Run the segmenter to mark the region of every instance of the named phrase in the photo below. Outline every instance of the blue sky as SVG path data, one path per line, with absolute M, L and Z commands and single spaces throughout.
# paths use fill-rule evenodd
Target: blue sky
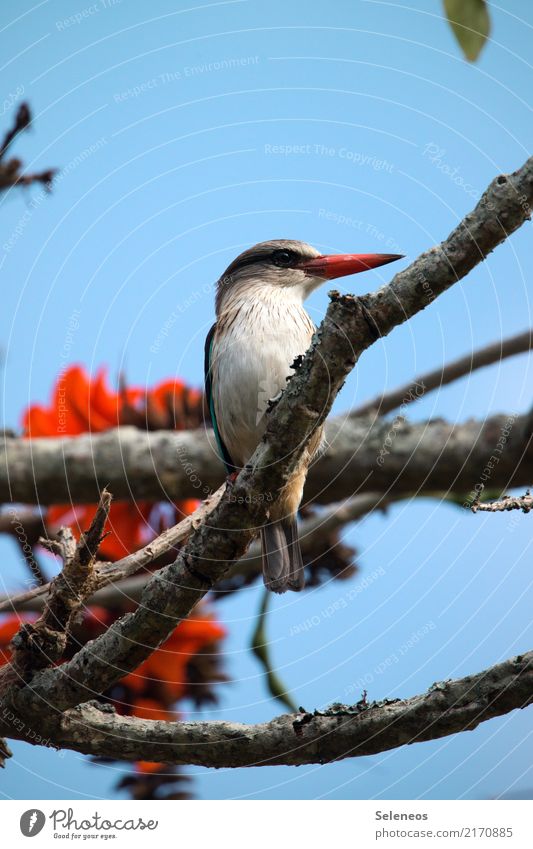
M 525 0 L 491 6 L 493 37 L 475 66 L 464 61 L 436 2 L 385 2 L 341 0 L 328 4 L 250 0 L 213 3 L 130 2 L 24 2 L 3 4 L 0 14 L 4 128 L 20 98 L 30 100 L 35 124 L 13 149 L 33 171 L 53 165 L 61 169 L 53 194 L 10 192 L 0 208 L 0 266 L 3 280 L 0 343 L 4 350 L 2 423 L 16 427 L 27 403 L 47 399 L 57 373 L 69 362 L 81 362 L 91 371 L 107 364 L 112 383 L 123 370 L 130 381 L 144 386 L 175 375 L 201 385 L 203 339 L 213 320 L 212 284 L 236 253 L 259 240 L 280 237 L 304 239 L 325 252 L 401 252 L 411 259 L 446 235 L 473 205 L 495 173 L 517 169 L 527 157 L 532 132 L 530 47 L 533 12 Z M 358 551 L 361 570 L 350 586 L 341 583 L 275 601 L 268 624 L 275 661 L 299 703 L 312 707 L 355 698 L 363 680 L 372 699 L 419 693 L 436 680 L 474 672 L 531 646 L 531 517 L 472 516 L 437 501 L 418 500 L 370 517 L 346 534 Z M 473 732 L 364 759 L 320 767 L 216 771 L 194 770 L 196 793 L 203 798 L 477 798 L 528 791 L 533 783 L 526 739 L 531 733 L 531 714 L 522 711 L 488 723 Z M 338 412 L 458 355 L 531 325 L 530 282 L 531 230 L 526 225 L 464 281 L 364 355 L 336 402 Z M 0 792 L 14 798 L 108 797 L 121 767 L 88 765 L 80 756 L 15 745 L 15 757 L 1 777 Z M 531 362 L 523 355 L 431 394 L 412 408 L 412 418 L 444 417 L 457 422 L 499 411 L 524 412 L 531 404 Z M 207 717 L 259 722 L 279 713 L 247 648 L 260 596 L 256 587 L 220 604 L 219 613 L 230 629 L 227 666 L 233 682 L 220 688 L 221 704 Z M 389 268 L 341 281 L 343 291 L 367 291 L 388 280 Z M 0 540 L 6 585 L 14 587 L 21 572 L 14 547 Z M 327 290 L 313 294 L 308 307 L 317 322 L 327 306 Z M 371 574 L 377 576 L 332 614 L 327 611 Z M 69 340 L 69 322 L 75 314 L 79 327 Z

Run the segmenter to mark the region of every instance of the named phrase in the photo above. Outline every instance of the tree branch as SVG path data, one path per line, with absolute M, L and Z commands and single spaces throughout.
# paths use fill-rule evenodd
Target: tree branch
M 5 761 L 12 757 L 12 753 L 7 744 L 6 740 L 0 737 L 0 768 L 5 768 Z
M 476 370 L 501 361 L 506 358 L 531 351 L 533 335 L 533 330 L 529 329 L 516 335 L 476 350 L 465 356 L 443 365 L 441 369 L 436 369 L 421 375 L 410 382 L 386 394 L 379 396 L 351 411 L 352 416 L 357 417 L 375 414 L 382 416 L 402 406 L 402 408 L 433 390 L 448 384 Z
M 72 659 L 56 669 L 38 672 L 27 685 L 9 691 L 9 704 L 26 716 L 33 715 L 38 705 L 46 705 L 47 712 L 64 711 L 90 698 L 91 693 L 104 691 L 126 673 L 136 668 L 171 632 L 177 624 L 242 555 L 259 527 L 265 522 L 269 507 L 298 463 L 314 430 L 324 422 L 344 381 L 362 353 L 378 338 L 416 313 L 465 274 L 529 216 L 533 187 L 533 158 L 511 177 L 501 175 L 490 185 L 477 206 L 439 247 L 431 249 L 379 291 L 360 298 L 332 293 L 329 308 L 308 352 L 294 367 L 295 373 L 268 418 L 264 437 L 250 461 L 210 516 L 208 521 L 193 532 L 174 563 L 155 574 L 146 587 L 137 610 L 114 623 L 107 632 L 82 649 Z
M 481 502 L 477 499 L 471 506 L 472 512 L 502 512 L 506 511 L 519 510 L 525 513 L 529 513 L 533 508 L 533 497 L 529 491 L 524 495 L 515 497 L 506 495 L 502 499 L 490 502 Z
M 111 502 L 111 495 L 104 489 L 94 518 L 88 531 L 82 534 L 77 544 L 70 528 L 61 528 L 57 540 L 41 540 L 49 550 L 63 558 L 63 569 L 50 584 L 43 612 L 37 622 L 23 624 L 12 641 L 13 654 L 7 674 L 8 678 L 15 676 L 25 679 L 34 671 L 52 665 L 62 658 L 66 645 L 70 625 L 74 616 L 92 590 L 91 582 L 96 554 L 101 541 Z
M 95 564 L 91 582 L 92 592 L 97 593 L 109 584 L 116 584 L 133 575 L 165 554 L 189 536 L 193 528 L 199 526 L 208 516 L 219 502 L 226 487 L 222 486 L 211 496 L 201 503 L 197 509 L 177 524 L 164 531 L 147 545 L 115 562 L 102 562 Z M 39 610 L 43 604 L 43 596 L 50 592 L 51 582 L 14 596 L 0 597 L 0 613 L 16 610 Z
M 34 548 L 41 537 L 47 534 L 42 513 L 33 510 L 15 508 L 11 507 L 8 512 L 0 513 L 0 533 L 8 534 L 14 539 L 19 548 L 32 579 L 43 587 L 47 584 L 47 579 L 39 563 Z
M 25 102 L 20 104 L 15 117 L 15 120 L 12 126 L 5 134 L 2 142 L 0 146 L 0 160 L 3 158 L 8 148 L 17 136 L 28 128 L 31 122 L 31 115 L 28 104 Z
M 187 538 L 194 527 L 212 511 L 224 493 L 225 487 L 221 487 L 212 497 L 205 502 L 192 514 L 135 553 L 113 563 L 96 563 L 92 583 L 95 593 L 86 599 L 87 603 L 106 606 L 122 604 L 131 601 L 139 601 L 144 588 L 151 577 L 151 573 L 133 577 L 135 573 L 166 553 L 178 543 Z M 360 518 L 375 509 L 385 510 L 388 502 L 377 492 L 352 497 L 344 502 L 335 503 L 299 522 L 299 536 L 304 562 L 308 562 L 323 554 L 323 549 L 329 538 L 342 527 Z M 20 594 L 0 596 L 0 612 L 27 611 L 37 611 L 42 609 L 50 583 Z M 259 575 L 262 567 L 260 543 L 256 540 L 251 545 L 249 551 L 228 571 L 228 577 Z
M 110 706 L 92 702 L 69 711 L 58 720 L 52 716 L 46 722 L 44 732 L 55 745 L 87 754 L 123 760 L 148 760 L 162 763 L 194 765 L 221 768 L 286 765 L 321 764 L 346 758 L 372 755 L 409 744 L 432 740 L 474 729 L 481 723 L 531 704 L 533 697 L 533 651 L 503 662 L 477 674 L 434 684 L 426 693 L 407 699 L 367 703 L 365 699 L 352 706 L 334 705 L 328 710 L 280 716 L 264 724 L 248 725 L 230 722 L 175 722 L 153 721 L 117 715 Z M 17 738 L 17 729 L 8 725 L 3 732 Z
M 504 453 L 491 478 L 491 485 L 500 489 L 530 485 L 533 450 L 528 416 L 501 415 L 461 423 L 449 423 L 440 419 L 415 424 L 398 417 L 393 422 L 373 417 L 355 418 L 348 414 L 335 417 L 326 423 L 327 450 L 310 468 L 304 493 L 304 501 L 323 504 L 347 498 L 357 493 L 394 490 L 395 495 L 434 493 L 440 491 L 468 492 L 477 480 L 499 439 L 499 433 L 511 419 L 512 426 Z M 107 484 L 116 499 L 178 500 L 182 498 L 204 498 L 224 481 L 224 469 L 213 448 L 214 435 L 209 430 L 144 432 L 129 426 L 107 432 L 59 439 L 0 439 L 0 503 L 10 501 L 39 504 L 96 502 L 102 487 Z
M 20 159 L 14 158 L 4 161 L 4 157 L 9 147 L 19 134 L 27 130 L 31 123 L 31 114 L 28 104 L 24 102 L 19 105 L 13 125 L 5 134 L 0 147 L 0 192 L 16 185 L 29 185 L 37 182 L 42 184 L 49 190 L 53 181 L 57 169 L 47 169 L 42 172 L 30 174 L 21 174 L 22 163 Z
M 204 442 L 204 463 L 198 461 L 196 442 L 202 443 L 194 433 L 182 434 L 178 444 L 175 434 L 156 435 L 161 463 L 155 469 L 147 433 L 144 437 L 143 452 L 136 455 L 141 467 L 133 474 L 120 474 L 120 480 L 107 481 L 110 471 L 123 465 L 131 471 L 133 467 L 128 461 L 133 442 L 142 440 L 138 432 L 126 434 L 122 428 L 120 444 L 116 432 L 91 437 L 91 441 L 62 440 L 54 445 L 52 440 L 15 441 L 6 439 L 4 456 L 0 460 L 0 501 L 17 500 L 28 503 L 47 504 L 64 500 L 91 500 L 107 482 L 116 497 L 159 498 L 163 490 L 170 499 L 194 495 L 190 474 L 181 466 L 184 460 L 191 469 L 201 468 L 202 474 L 194 482 L 197 494 L 203 489 L 204 496 L 221 483 L 222 465 L 214 462 L 213 440 L 206 469 Z M 443 242 L 424 253 L 406 269 L 396 274 L 390 283 L 358 300 L 364 320 L 359 321 L 351 355 L 354 363 L 358 356 L 378 338 L 387 335 L 393 327 L 404 322 L 460 280 L 525 221 L 530 219 L 533 199 L 533 156 L 511 176 L 502 174 L 493 180 L 473 211 L 467 215 Z M 69 483 L 59 468 L 57 456 L 67 469 Z M 38 492 L 34 491 L 34 477 L 39 483 Z M 117 454 L 121 446 L 125 454 Z M 101 449 L 95 454 L 98 443 Z M 27 474 L 29 467 L 34 474 Z
M 166 637 L 241 556 L 267 517 L 269 506 L 276 498 L 299 461 L 313 432 L 326 418 L 346 376 L 353 367 L 356 357 L 350 339 L 359 338 L 366 325 L 363 311 L 355 298 L 333 293 L 329 308 L 308 352 L 295 367 L 295 372 L 282 396 L 269 415 L 263 439 L 250 461 L 210 515 L 208 522 L 195 529 L 174 563 L 158 571 L 146 586 L 139 608 L 116 622 L 103 634 L 61 666 L 35 675 L 29 685 L 9 694 L 20 711 L 32 712 L 41 699 L 51 708 L 64 710 L 106 690 L 126 673 L 136 668 Z
M 495 248 L 527 220 L 531 220 L 531 206 L 533 202 L 533 156 L 521 168 L 509 175 L 501 174 L 492 181 L 473 211 L 468 214 L 442 243 L 425 252 L 406 269 L 396 274 L 390 283 L 360 299 L 368 311 L 369 329 L 373 327 L 378 335 L 384 337 L 397 325 L 406 321 L 464 277 Z

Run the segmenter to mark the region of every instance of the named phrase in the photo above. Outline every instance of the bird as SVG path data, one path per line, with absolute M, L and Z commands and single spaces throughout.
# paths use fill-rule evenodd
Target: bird
M 260 441 L 266 426 L 265 416 L 271 399 L 276 398 L 285 387 L 296 359 L 308 350 L 316 327 L 302 303 L 314 290 L 326 281 L 378 267 L 401 258 L 398 254 L 350 254 L 324 255 L 307 243 L 295 240 L 277 239 L 258 243 L 237 256 L 217 281 L 215 303 L 216 320 L 206 337 L 204 366 L 206 400 L 214 432 L 217 451 L 225 466 L 230 482 L 250 459 Z M 320 452 L 324 437 L 322 426 L 316 428 L 300 461 L 269 510 L 268 521 L 261 529 L 263 580 L 267 589 L 276 593 L 301 590 L 304 586 L 304 569 L 297 531 L 297 517 L 308 467 L 312 459 Z

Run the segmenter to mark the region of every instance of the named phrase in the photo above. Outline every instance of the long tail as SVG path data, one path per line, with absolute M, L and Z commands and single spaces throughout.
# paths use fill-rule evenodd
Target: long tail
M 272 522 L 261 529 L 263 573 L 263 578 L 266 588 L 277 593 L 283 593 L 288 590 L 299 591 L 304 587 L 304 567 L 298 537 L 296 521 L 295 517 Z

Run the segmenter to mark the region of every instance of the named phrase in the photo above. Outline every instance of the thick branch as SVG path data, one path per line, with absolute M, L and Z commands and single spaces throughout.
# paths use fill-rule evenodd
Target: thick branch
M 209 520 L 194 531 L 174 563 L 158 571 L 146 586 L 139 608 L 116 622 L 101 636 L 80 650 L 73 659 L 53 670 L 47 670 L 33 677 L 30 685 L 10 694 L 20 710 L 30 712 L 35 709 L 36 697 L 51 707 L 64 710 L 106 690 L 126 673 L 136 668 L 166 637 L 241 556 L 267 517 L 269 505 L 275 501 L 289 476 L 297 465 L 313 432 L 324 421 L 345 378 L 355 363 L 354 351 L 350 339 L 359 338 L 365 319 L 357 298 L 335 294 L 310 349 L 295 369 L 295 375 L 268 418 L 265 435 L 249 463 L 209 516 Z
M 138 610 L 113 624 L 111 628 L 60 667 L 36 674 L 29 685 L 9 694 L 14 707 L 28 716 L 40 698 L 50 708 L 65 710 L 87 700 L 92 691 L 103 692 L 127 672 L 136 668 L 168 635 L 176 625 L 241 556 L 267 515 L 269 499 L 275 499 L 300 459 L 314 430 L 323 423 L 341 386 L 362 352 L 378 338 L 416 313 L 465 274 L 529 216 L 533 190 L 533 157 L 515 175 L 495 179 L 476 207 L 439 247 L 431 249 L 377 292 L 360 299 L 335 294 L 309 351 L 298 365 L 281 398 L 268 418 L 265 436 L 250 461 L 205 524 L 195 530 L 174 563 L 158 572 L 147 585 Z
M 167 529 L 145 546 L 115 562 L 102 562 L 95 565 L 91 582 L 92 592 L 96 593 L 108 585 L 122 581 L 149 565 L 187 538 L 193 529 L 208 517 L 223 495 L 225 487 L 221 486 L 215 493 L 200 504 L 196 510 L 177 524 Z M 43 596 L 50 592 L 51 582 L 15 596 L 0 597 L 0 612 L 7 612 L 15 610 L 39 610 L 43 604 Z
M 131 491 L 136 498 L 159 497 L 163 488 L 170 499 L 195 493 L 205 495 L 221 483 L 221 465 L 214 463 L 213 440 L 208 463 L 201 462 L 196 449 L 197 434 L 182 434 L 178 464 L 176 460 L 177 441 L 170 434 L 159 438 L 167 441 L 166 450 L 159 453 L 163 462 L 155 469 L 147 439 L 136 459 L 141 461 L 141 468 L 134 474 L 122 474 L 120 481 L 108 480 L 109 472 L 124 465 L 131 472 L 133 465 L 129 463 L 133 438 L 123 442 L 124 455 L 119 455 L 116 434 L 106 434 L 97 438 L 101 450 L 95 456 L 92 443 L 65 441 L 61 447 L 49 440 L 35 440 L 24 447 L 18 442 L 8 439 L 5 457 L 0 459 L 0 501 L 15 500 L 45 504 L 60 500 L 94 500 L 94 493 L 108 482 L 116 498 L 129 497 Z M 533 156 L 512 175 L 500 175 L 492 181 L 477 205 L 441 244 L 424 253 L 406 269 L 396 275 L 389 284 L 359 300 L 363 307 L 364 321 L 358 322 L 357 335 L 353 337 L 352 365 L 361 353 L 379 337 L 387 335 L 393 327 L 404 322 L 461 279 L 496 247 L 530 217 L 533 198 Z M 198 466 L 201 473 L 193 482 L 183 465 L 184 461 L 194 472 Z M 68 485 L 61 465 L 64 461 L 68 476 Z M 34 491 L 33 478 L 38 481 L 38 493 Z M 51 458 L 50 454 L 59 454 L 59 463 Z M 36 463 L 34 467 L 29 466 L 30 458 Z
M 408 383 L 386 394 L 379 396 L 351 411 L 351 415 L 355 417 L 365 416 L 374 413 L 383 416 L 401 406 L 402 408 L 433 390 L 448 384 L 476 370 L 501 361 L 506 358 L 530 351 L 532 346 L 533 330 L 529 329 L 524 332 L 476 350 L 467 355 L 445 364 L 440 369 L 436 369 L 421 375 Z
M 370 324 L 380 336 L 385 336 L 397 325 L 406 321 L 464 277 L 495 248 L 527 220 L 531 219 L 531 206 L 533 202 L 533 156 L 521 168 L 509 175 L 501 174 L 492 181 L 473 211 L 469 213 L 443 242 L 422 254 L 406 269 L 396 274 L 392 281 L 375 292 L 365 296 L 362 300 L 368 311 Z
M 205 502 L 191 515 L 175 526 L 162 533 L 159 537 L 140 550 L 114 563 L 97 564 L 92 581 L 95 591 L 93 595 L 86 599 L 87 603 L 106 606 L 119 606 L 125 602 L 139 601 L 144 588 L 151 577 L 151 573 L 133 577 L 136 572 L 148 565 L 189 536 L 193 528 L 214 509 L 224 491 L 222 486 L 212 497 Z M 362 517 L 374 509 L 384 510 L 388 503 L 379 493 L 370 493 L 354 497 L 344 502 L 336 503 L 299 522 L 299 536 L 304 562 L 308 563 L 324 553 L 324 544 L 340 528 Z M 41 610 L 50 584 L 16 595 L 0 596 L 0 612 Z M 240 575 L 258 575 L 262 567 L 260 542 L 256 540 L 251 545 L 249 550 L 229 571 L 228 578 Z
M 468 492 L 476 482 L 499 439 L 499 433 L 510 420 L 512 425 L 505 451 L 491 478 L 491 486 L 502 489 L 530 485 L 533 454 L 527 417 L 513 414 L 455 424 L 437 420 L 415 424 L 397 417 L 393 422 L 374 418 L 334 417 L 326 426 L 327 450 L 309 471 L 304 496 L 306 501 L 325 504 L 363 492 L 394 490 L 395 495 L 454 490 Z M 176 500 L 193 497 L 203 498 L 222 484 L 225 470 L 214 452 L 212 431 L 166 431 L 142 432 L 130 426 L 103 433 L 60 439 L 0 439 L 0 502 L 10 501 L 39 504 L 96 502 L 101 488 L 107 484 L 116 499 Z
M 533 651 L 494 666 L 478 674 L 434 684 L 426 693 L 407 699 L 368 703 L 364 701 L 352 706 L 336 705 L 323 712 L 283 715 L 260 725 L 247 725 L 229 722 L 162 722 L 119 716 L 107 705 L 85 704 L 68 712 L 58 721 L 53 717 L 46 723 L 45 732 L 53 744 L 87 754 L 123 760 L 147 760 L 165 763 L 208 766 L 221 768 L 325 763 L 346 758 L 371 755 L 409 744 L 436 739 L 476 728 L 480 723 L 531 704 L 533 696 Z M 4 733 L 17 737 L 15 721 Z

